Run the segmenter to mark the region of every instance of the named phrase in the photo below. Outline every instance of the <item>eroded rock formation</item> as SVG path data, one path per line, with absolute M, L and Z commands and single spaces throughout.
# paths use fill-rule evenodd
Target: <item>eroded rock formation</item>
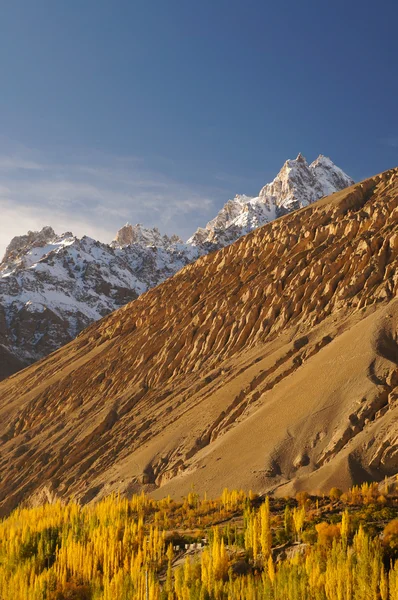
M 217 494 L 226 486 L 285 492 L 302 487 L 313 491 L 337 485 L 344 487 L 367 477 L 383 478 L 398 471 L 397 441 L 398 355 L 398 169 L 393 169 L 270 223 L 216 253 L 202 257 L 159 286 L 84 331 L 78 338 L 46 359 L 0 384 L 0 502 L 3 512 L 45 489 L 63 499 L 73 495 L 86 502 L 117 489 L 126 493 L 146 489 L 157 495 L 186 493 L 194 482 L 197 490 Z

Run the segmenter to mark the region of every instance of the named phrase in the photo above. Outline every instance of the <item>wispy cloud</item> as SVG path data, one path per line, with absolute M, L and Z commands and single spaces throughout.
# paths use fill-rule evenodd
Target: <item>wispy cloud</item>
M 220 190 L 191 185 L 173 180 L 147 169 L 141 160 L 135 157 L 80 157 L 74 162 L 55 163 L 30 151 L 23 152 L 20 148 L 18 153 L 0 153 L 0 256 L 13 235 L 21 235 L 30 229 L 38 229 L 50 224 L 57 232 L 70 231 L 79 236 L 86 234 L 104 241 L 110 241 L 118 230 L 126 221 L 143 223 L 148 226 L 156 226 L 169 234 L 175 232 L 187 238 L 195 229 L 214 216 Z
M 0 170 L 4 171 L 31 170 L 44 170 L 44 168 L 41 164 L 15 156 L 8 156 L 0 155 Z

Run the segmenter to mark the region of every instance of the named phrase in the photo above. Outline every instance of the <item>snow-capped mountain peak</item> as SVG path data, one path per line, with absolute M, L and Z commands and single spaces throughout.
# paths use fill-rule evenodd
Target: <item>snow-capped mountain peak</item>
M 301 152 L 295 160 L 287 160 L 276 177 L 271 183 L 264 186 L 260 192 L 260 198 L 267 198 L 277 206 L 287 210 L 308 205 L 321 197 L 335 192 L 353 184 L 353 180 L 348 176 L 328 158 L 321 155 L 309 165 Z
M 318 185 L 322 192 L 323 197 L 329 195 L 353 184 L 354 180 L 333 163 L 331 159 L 321 154 L 318 158 L 309 165 L 309 169 L 311 170 Z
M 197 246 L 202 246 L 207 243 L 212 243 L 218 248 L 234 241 L 243 235 L 264 224 L 290 211 L 307 205 L 326 195 L 333 193 L 353 184 L 355 182 L 339 168 L 328 158 L 320 154 L 310 165 L 300 152 L 296 159 L 286 161 L 278 174 L 272 182 L 264 186 L 256 197 L 238 196 L 227 202 L 214 219 L 207 224 L 205 228 L 199 228 L 187 243 Z
M 50 226 L 44 226 L 41 231 L 30 231 L 25 235 L 14 237 L 6 249 L 4 257 L 0 265 L 0 275 L 3 276 L 11 273 L 16 270 L 20 270 L 29 268 L 38 263 L 49 254 L 60 250 L 66 246 L 72 245 L 76 239 L 70 231 L 58 236 Z

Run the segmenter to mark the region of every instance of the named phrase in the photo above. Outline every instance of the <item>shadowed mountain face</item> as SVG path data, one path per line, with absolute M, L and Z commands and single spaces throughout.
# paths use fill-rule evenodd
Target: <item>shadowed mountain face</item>
M 10 353 L 8 349 L 1 345 L 0 346 L 0 380 L 4 379 L 11 373 L 13 373 L 22 369 L 27 365 Z
M 78 338 L 52 355 L 0 384 L 0 503 L 4 513 L 24 499 L 35 501 L 55 496 L 66 498 L 72 495 L 86 502 L 115 490 L 130 493 L 144 488 L 156 495 L 187 493 L 194 483 L 196 490 L 216 494 L 226 486 L 251 488 L 256 491 L 277 490 L 283 494 L 301 488 L 315 491 L 337 485 L 343 487 L 368 477 L 382 478 L 398 471 L 398 271 L 398 169 L 393 169 L 266 225 L 216 253 L 204 256 L 158 287 L 86 329 Z

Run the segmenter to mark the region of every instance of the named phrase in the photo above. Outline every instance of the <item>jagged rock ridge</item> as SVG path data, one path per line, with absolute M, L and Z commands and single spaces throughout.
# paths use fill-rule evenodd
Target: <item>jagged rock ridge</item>
M 112 245 L 116 247 L 122 247 L 134 244 L 139 244 L 140 246 L 149 247 L 168 248 L 174 244 L 184 244 L 180 237 L 174 234 L 170 237 L 166 235 L 161 235 L 160 231 L 156 228 L 150 229 L 145 228 L 140 224 L 133 226 L 129 223 L 128 223 L 118 231 L 113 244 Z
M 194 484 L 197 491 L 218 494 L 224 486 L 282 493 L 303 487 L 310 491 L 327 490 L 333 485 L 345 487 L 361 480 L 394 475 L 398 469 L 398 169 L 393 169 L 267 224 L 220 251 L 202 257 L 159 286 L 85 330 L 78 338 L 46 359 L 0 384 L 0 434 L 2 442 L 0 461 L 0 505 L 4 513 L 22 500 L 37 496 L 45 486 L 55 497 L 66 499 L 72 495 L 86 502 L 116 490 L 129 494 L 144 489 L 156 495 L 185 494 Z
M 228 202 L 213 221 L 184 244 L 178 236 L 162 235 L 157 228 L 148 229 L 139 224 L 133 226 L 128 223 L 118 231 L 115 239 L 109 246 L 87 237 L 79 239 L 69 232 L 58 236 L 50 226 L 13 239 L 7 249 L 3 260 L 0 264 L 0 343 L 15 360 L 9 360 L 0 374 L 0 379 L 20 368 L 42 358 L 74 338 L 85 327 L 157 285 L 200 256 L 230 243 L 244 234 L 284 213 L 313 201 L 321 196 L 350 185 L 353 181 L 328 159 L 320 157 L 309 166 L 300 154 L 296 160 L 287 161 L 274 181 L 263 189 L 257 198 L 239 196 Z

